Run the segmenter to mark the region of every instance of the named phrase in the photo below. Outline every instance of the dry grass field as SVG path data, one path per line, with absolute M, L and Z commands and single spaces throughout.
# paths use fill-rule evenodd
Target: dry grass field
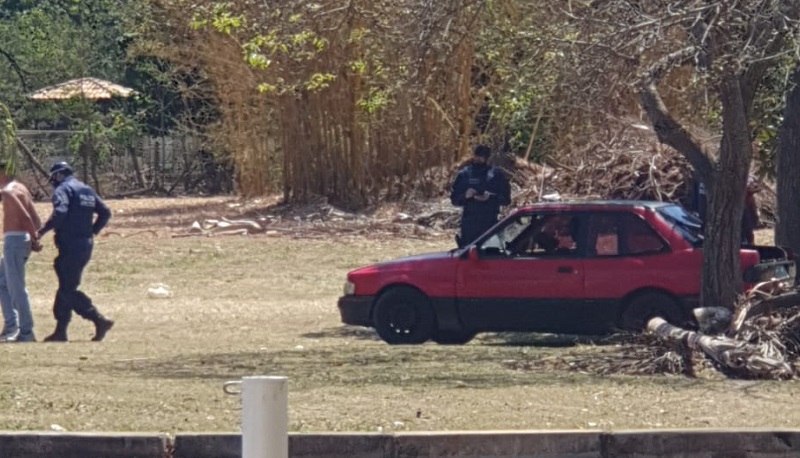
M 365 263 L 449 247 L 451 238 L 416 239 L 364 237 L 306 240 L 283 235 L 171 238 L 168 231 L 183 229 L 196 219 L 221 215 L 232 200 L 218 199 L 131 200 L 109 202 L 115 212 L 109 235 L 98 239 L 94 258 L 86 273 L 83 288 L 117 324 L 103 343 L 91 343 L 92 325 L 76 317 L 71 327 L 69 344 L 0 344 L 0 430 L 48 430 L 55 424 L 72 431 L 232 431 L 238 429 L 239 398 L 223 394 L 222 383 L 248 375 L 287 375 L 290 379 L 290 420 L 293 431 L 359 431 L 559 428 L 594 429 L 753 426 L 796 426 L 800 419 L 795 403 L 800 391 L 796 382 L 762 382 L 692 379 L 673 376 L 636 377 L 512 370 L 503 360 L 542 358 L 568 353 L 597 351 L 592 345 L 552 339 L 538 345 L 508 342 L 496 336 L 482 336 L 466 346 L 391 347 L 377 340 L 370 331 L 340 326 L 336 304 L 346 272 Z M 39 339 L 52 331 L 51 304 L 56 285 L 50 262 L 56 253 L 48 236 L 44 252 L 33 256 L 27 272 Z M 168 285 L 173 295 L 165 299 L 149 299 L 147 289 L 158 282 Z

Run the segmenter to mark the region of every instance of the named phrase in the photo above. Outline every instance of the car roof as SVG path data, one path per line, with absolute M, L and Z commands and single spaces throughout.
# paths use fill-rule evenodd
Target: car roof
M 608 209 L 625 209 L 642 208 L 655 209 L 677 204 L 669 202 L 654 201 L 634 200 L 589 200 L 583 201 L 575 200 L 569 201 L 543 202 L 521 207 L 520 211 L 550 210 L 565 211 L 577 211 L 582 210 L 586 211 Z

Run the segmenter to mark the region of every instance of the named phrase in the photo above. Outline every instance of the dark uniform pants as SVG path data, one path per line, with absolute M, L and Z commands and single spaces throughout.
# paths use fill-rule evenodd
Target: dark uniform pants
M 67 323 L 71 320 L 72 310 L 83 318 L 91 320 L 97 318 L 97 311 L 93 305 L 91 299 L 85 294 L 77 289 L 80 284 L 83 271 L 91 258 L 93 247 L 93 239 L 75 239 L 57 243 L 59 253 L 54 262 L 54 267 L 59 284 L 54 306 L 54 315 L 57 321 Z

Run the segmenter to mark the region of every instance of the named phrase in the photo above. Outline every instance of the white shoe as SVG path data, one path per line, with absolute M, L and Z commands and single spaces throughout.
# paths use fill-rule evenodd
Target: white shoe
M 11 331 L 5 330 L 4 329 L 2 333 L 0 333 L 0 342 L 12 342 L 16 341 L 19 335 L 19 329 L 18 329 Z

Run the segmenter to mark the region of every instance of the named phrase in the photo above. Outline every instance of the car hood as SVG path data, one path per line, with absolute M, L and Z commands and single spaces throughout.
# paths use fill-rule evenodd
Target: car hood
M 444 261 L 451 260 L 455 254 L 455 250 L 448 252 L 440 252 L 423 254 L 399 258 L 381 262 L 360 268 L 349 273 L 352 274 L 361 274 L 376 273 L 389 270 L 416 270 L 420 265 L 429 266 L 433 263 L 438 265 L 437 261 Z
M 375 267 L 388 267 L 411 263 L 422 262 L 429 262 L 439 260 L 450 260 L 453 256 L 453 252 L 437 252 L 433 253 L 429 253 L 405 257 L 382 262 L 372 265 Z

